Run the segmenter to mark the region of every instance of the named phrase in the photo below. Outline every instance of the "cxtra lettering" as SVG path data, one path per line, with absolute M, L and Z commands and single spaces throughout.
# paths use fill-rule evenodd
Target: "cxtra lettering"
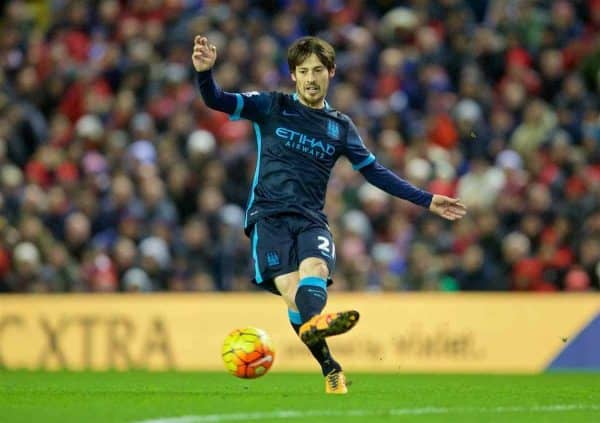
M 104 316 L 87 314 L 79 315 L 71 314 L 53 317 L 43 315 L 29 320 L 17 314 L 0 315 L 0 367 L 8 368 L 53 369 L 96 369 L 117 368 L 121 369 L 148 368 L 174 369 L 176 365 L 171 336 L 163 317 L 157 316 L 142 320 L 119 314 Z M 15 354 L 18 350 L 10 347 L 23 344 L 22 333 L 30 333 L 30 345 L 39 345 L 39 349 L 33 351 L 33 357 L 29 360 Z

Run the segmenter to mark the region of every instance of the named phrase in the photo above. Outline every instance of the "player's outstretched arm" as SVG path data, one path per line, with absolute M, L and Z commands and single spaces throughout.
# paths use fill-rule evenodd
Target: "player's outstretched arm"
M 457 199 L 431 193 L 420 189 L 398 176 L 393 172 L 377 162 L 374 155 L 366 148 L 354 124 L 350 121 L 345 153 L 353 164 L 353 168 L 360 171 L 369 183 L 394 196 L 411 202 L 415 204 L 428 209 L 432 212 L 448 220 L 454 220 L 462 218 L 466 213 L 466 207 Z
M 216 46 L 210 44 L 207 38 L 199 35 L 194 38 L 194 43 L 192 57 L 192 61 L 194 68 L 197 72 L 196 77 L 198 87 L 202 97 L 207 106 L 215 110 L 221 111 L 229 114 L 233 114 L 237 106 L 237 99 L 235 94 L 224 92 L 214 79 L 212 73 L 212 69 L 215 63 L 217 56 Z
M 197 72 L 204 72 L 212 69 L 216 61 L 217 55 L 217 50 L 215 45 L 209 43 L 208 38 L 198 35 L 194 39 L 194 44 L 193 48 L 192 61 L 194 67 Z
M 396 197 L 401 198 L 428 209 L 432 212 L 448 220 L 456 220 L 462 218 L 466 213 L 466 207 L 459 200 L 441 195 L 435 195 L 416 187 L 377 162 L 373 161 L 372 163 L 360 169 L 360 171 L 369 183 Z
M 431 201 L 429 208 L 430 211 L 446 219 L 451 221 L 455 220 L 460 219 L 465 216 L 467 210 L 465 205 L 461 203 L 459 199 L 457 199 L 441 195 L 434 194 Z
M 198 88 L 204 101 L 209 108 L 223 112 L 231 115 L 231 119 L 236 120 L 243 117 L 255 121 L 259 121 L 267 115 L 271 104 L 271 97 L 268 95 L 261 95 L 257 92 L 245 93 L 239 93 L 225 92 L 215 81 L 212 74 L 212 70 L 215 64 L 217 56 L 217 47 L 210 43 L 206 37 L 198 35 L 194 39 L 194 43 L 192 57 L 193 66 L 196 71 L 196 79 Z

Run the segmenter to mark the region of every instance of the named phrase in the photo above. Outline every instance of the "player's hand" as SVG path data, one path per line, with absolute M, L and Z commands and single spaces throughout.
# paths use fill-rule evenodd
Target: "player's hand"
M 432 212 L 448 220 L 455 220 L 460 219 L 466 215 L 466 206 L 459 201 L 461 200 L 441 195 L 433 195 L 433 197 L 429 209 Z
M 204 71 L 211 69 L 214 65 L 217 57 L 216 46 L 212 44 L 209 44 L 208 39 L 205 37 L 199 35 L 195 37 L 192 58 L 193 65 L 195 70 L 199 72 Z

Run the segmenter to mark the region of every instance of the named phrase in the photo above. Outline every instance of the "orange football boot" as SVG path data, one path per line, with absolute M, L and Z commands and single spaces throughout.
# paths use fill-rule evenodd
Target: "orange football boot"
M 359 320 L 359 312 L 355 310 L 350 310 L 334 313 L 330 313 L 315 315 L 301 326 L 299 330 L 299 335 L 302 341 L 309 346 L 314 344 L 326 337 L 342 334 L 353 328 Z
M 325 392 L 328 394 L 346 394 L 348 391 L 345 376 L 342 371 L 333 371 L 325 376 Z

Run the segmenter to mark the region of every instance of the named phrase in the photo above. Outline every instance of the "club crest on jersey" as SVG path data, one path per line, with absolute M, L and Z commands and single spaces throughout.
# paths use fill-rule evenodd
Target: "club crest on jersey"
M 331 120 L 329 121 L 328 122 L 327 133 L 330 138 L 338 139 L 340 134 L 339 126 L 335 121 Z

